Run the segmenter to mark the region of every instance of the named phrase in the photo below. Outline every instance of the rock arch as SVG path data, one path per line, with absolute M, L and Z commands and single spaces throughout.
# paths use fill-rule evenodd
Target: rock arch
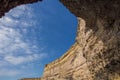
M 34 79 L 34 80 L 119 80 L 120 78 L 120 30 L 120 0 L 60 0 L 77 18 L 78 16 L 78 22 L 79 20 L 77 35 L 75 44 L 60 58 L 51 63 L 47 65 L 46 65 L 44 74 L 42 78 L 38 78 Z M 17 6 L 22 4 L 26 4 L 36 2 L 39 0 L 25 0 L 21 1 L 17 0 L 0 0 L 0 17 L 4 16 L 5 12 L 7 12 L 11 9 Z M 33 79 L 22 79 L 25 80 L 33 80 Z M 53 72 L 56 71 L 56 73 Z

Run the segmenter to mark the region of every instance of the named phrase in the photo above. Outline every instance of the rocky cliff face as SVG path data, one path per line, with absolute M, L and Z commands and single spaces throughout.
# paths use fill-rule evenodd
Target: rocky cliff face
M 31 78 L 21 79 L 24 80 L 120 80 L 120 0 L 60 0 L 78 19 L 78 27 L 76 41 L 75 43 L 63 56 L 51 63 L 46 65 L 45 68 L 42 78 L 37 78 L 29 79 Z M 18 5 L 23 4 L 39 1 L 37 0 L 25 0 L 21 1 L 17 0 L 0 0 L 0 17 L 4 15 L 4 13 L 8 11 L 12 8 Z
M 76 41 L 80 47 L 81 45 L 83 55 L 86 60 L 86 63 L 89 69 L 92 79 L 93 80 L 109 80 L 120 79 L 120 8 L 120 1 L 118 0 L 79 0 L 61 0 L 62 3 L 77 17 L 78 17 L 78 21 L 80 22 L 78 26 L 78 34 L 76 40 Z M 78 78 L 77 80 L 79 80 Z
M 44 74 L 42 79 L 45 80 L 120 80 L 120 8 L 120 1 L 118 0 L 72 0 L 60 0 L 78 19 L 78 29 L 77 33 L 76 42 L 68 52 L 59 59 L 47 65 L 45 68 Z
M 5 16 L 3 15 L 11 9 L 19 5 L 31 3 L 39 1 L 43 1 L 41 0 L 0 0 L 0 18 L 3 16 Z
M 75 79 L 79 80 L 84 79 L 84 80 L 90 78 L 90 74 L 86 63 L 86 59 L 82 56 L 83 54 L 80 46 L 76 43 L 63 55 L 63 56 L 51 63 L 46 65 L 42 79 L 43 80 L 77 80 Z
M 96 21 L 96 25 L 98 28 L 99 29 L 95 31 L 91 29 L 87 29 L 86 25 L 86 21 L 83 19 L 78 17 L 78 29 L 77 33 L 76 42 L 62 57 L 49 64 L 46 65 L 43 76 L 41 79 L 42 80 L 120 80 L 120 50 L 119 46 L 120 42 L 119 31 L 119 26 L 117 22 L 115 24 L 114 22 L 114 27 L 110 29 L 105 29 L 103 25 L 99 19 Z

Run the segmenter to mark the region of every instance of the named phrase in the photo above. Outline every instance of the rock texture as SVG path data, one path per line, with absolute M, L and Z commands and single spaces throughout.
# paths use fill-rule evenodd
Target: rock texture
M 76 43 L 63 55 L 63 56 L 51 63 L 46 65 L 42 79 L 43 80 L 77 80 L 75 79 L 79 80 L 84 79 L 84 80 L 90 78 L 89 74 L 90 75 L 86 62 L 86 60 L 83 56 L 82 50 L 80 46 Z
M 80 47 L 81 46 L 84 58 L 86 59 L 86 63 L 88 67 L 92 78 L 91 80 L 120 80 L 120 0 L 61 0 L 62 3 L 74 14 L 78 17 L 79 24 L 78 33 L 76 40 L 76 41 Z
M 98 28 L 99 29 L 95 31 L 91 29 L 87 29 L 86 25 L 86 21 L 83 19 L 78 17 L 78 27 L 76 41 L 75 43 L 63 56 L 51 63 L 46 65 L 45 68 L 43 76 L 41 79 L 42 80 L 120 80 L 120 45 L 119 47 L 120 41 L 120 33 L 118 28 L 120 27 L 117 22 L 115 24 L 114 22 L 114 27 L 110 29 L 105 29 L 103 25 L 99 19 L 96 21 L 96 25 Z
M 120 0 L 60 0 L 78 19 L 78 27 L 76 41 L 74 45 L 61 57 L 53 62 L 46 65 L 44 71 L 42 78 L 26 78 L 21 80 L 120 80 Z M 18 5 L 23 4 L 39 1 L 37 0 L 25 0 L 21 1 L 17 0 L 0 0 L 0 17 L 2 16 L 8 11 L 12 8 Z
M 64 56 L 57 60 L 49 64 L 45 67 L 45 69 L 43 77 L 44 80 L 120 80 L 120 0 L 60 0 L 78 19 L 78 28 L 76 40 L 76 43 L 73 45 L 72 50 L 68 51 Z M 63 61 L 65 63 L 60 63 Z M 67 55 L 69 56 L 71 57 L 67 57 Z
M 0 0 L 0 18 L 3 16 L 5 16 L 3 15 L 11 9 L 22 4 L 26 4 L 35 2 L 39 1 L 43 1 L 41 0 Z
M 67 53 L 65 53 L 62 57 L 55 61 L 47 65 L 46 64 L 45 70 L 43 75 L 42 80 L 120 80 L 120 0 L 60 0 L 78 19 L 78 28 L 76 40 L 75 44 L 70 48 Z

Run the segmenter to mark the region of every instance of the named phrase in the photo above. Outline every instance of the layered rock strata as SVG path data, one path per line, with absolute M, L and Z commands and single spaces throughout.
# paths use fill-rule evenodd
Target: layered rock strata
M 86 79 L 90 78 L 89 74 L 90 75 L 86 62 L 86 59 L 81 55 L 83 55 L 81 47 L 76 43 L 63 55 L 63 56 L 51 63 L 46 65 L 45 68 L 44 73 L 42 79 L 43 80 L 73 80 L 77 79 L 81 80 L 82 79 Z
M 86 63 L 89 69 L 92 79 L 93 80 L 120 80 L 120 0 L 60 0 L 77 18 L 78 16 L 78 21 L 83 22 L 78 25 L 80 26 L 77 33 L 78 33 L 76 40 L 76 41 L 80 47 L 81 46 L 84 58 L 86 59 Z
M 74 45 L 61 57 L 51 63 L 50 63 L 45 66 L 44 73 L 41 79 L 40 77 L 39 80 L 120 80 L 120 73 L 119 66 L 120 68 L 119 58 L 120 60 L 119 49 L 120 49 L 118 45 L 119 45 L 119 36 L 115 34 L 117 33 L 118 34 L 119 32 L 117 28 L 117 30 L 115 29 L 109 31 L 111 32 L 106 32 L 102 23 L 98 20 L 96 24 L 98 26 L 98 30 L 95 32 L 91 29 L 86 30 L 86 21 L 83 19 L 78 17 L 78 27 L 76 41 Z M 105 43 L 104 42 L 101 38 L 101 37 L 107 39 Z M 117 27 L 116 25 L 115 27 Z M 24 80 L 26 80 L 25 78 Z M 115 38 L 116 37 L 118 38 Z
M 112 29 L 109 32 L 105 30 L 103 25 L 102 25 L 101 21 L 98 20 L 96 24 L 98 28 L 99 29 L 95 32 L 91 29 L 86 30 L 86 22 L 84 19 L 80 18 L 78 18 L 78 28 L 77 32 L 76 43 L 60 58 L 51 63 L 46 65 L 45 68 L 43 76 L 41 79 L 44 80 L 120 80 L 120 55 L 119 50 L 120 52 L 119 43 L 120 38 L 118 34 L 119 33 L 118 28 L 115 28 L 119 25 L 117 25 Z M 104 41 L 100 38 L 104 38 L 105 39 Z M 104 42 L 105 40 L 105 44 Z
M 60 0 L 78 19 L 78 27 L 76 41 L 74 45 L 60 58 L 51 63 L 46 65 L 45 68 L 42 78 L 31 78 L 21 79 L 24 80 L 120 80 L 120 0 Z M 18 5 L 23 4 L 39 1 L 37 0 L 25 0 L 21 1 L 17 0 L 0 0 L 0 17 L 2 16 L 8 11 L 12 8 Z
M 75 52 L 72 54 L 75 55 L 77 54 L 77 57 L 74 58 L 79 61 L 76 63 L 76 61 L 71 62 L 72 58 L 67 58 L 66 63 L 62 64 L 62 66 L 66 64 L 67 64 L 65 69 L 64 66 L 61 70 L 61 68 L 54 72 L 50 71 L 56 69 L 57 67 L 53 64 L 59 64 L 59 67 L 61 67 L 61 63 L 60 65 L 59 62 L 55 63 L 56 61 L 50 64 L 52 68 L 49 69 L 50 65 L 46 66 L 44 75 L 43 76 L 44 79 L 47 80 L 60 80 L 58 79 L 65 80 L 120 80 L 120 8 L 120 0 L 76 0 L 60 0 L 78 19 L 78 29 L 77 33 L 76 42 L 77 46 L 79 46 L 77 53 Z M 84 62 L 84 61 L 81 61 L 81 59 L 85 60 L 85 64 L 86 64 L 85 67 L 81 68 L 80 70 L 76 70 L 76 67 L 72 67 L 74 66 L 71 64 L 75 64 L 78 65 L 78 69 L 79 68 L 84 65 L 80 65 L 78 64 Z M 58 72 L 60 73 L 56 75 L 59 77 L 57 79 L 55 74 Z M 46 73 L 46 70 L 47 66 L 49 70 Z M 80 56 L 80 52 L 82 54 L 81 57 L 78 57 L 79 54 Z M 75 49 L 71 51 L 76 51 L 76 49 Z M 84 76 L 81 74 L 85 73 Z M 77 73 L 79 74 L 74 74 Z M 72 68 L 72 72 L 71 70 Z

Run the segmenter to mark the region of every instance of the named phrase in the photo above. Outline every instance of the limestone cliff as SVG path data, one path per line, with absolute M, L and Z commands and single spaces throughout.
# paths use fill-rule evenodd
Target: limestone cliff
M 120 80 L 120 0 L 60 0 L 78 19 L 78 28 L 77 32 L 76 43 L 72 46 L 69 51 L 62 56 L 62 57 L 47 65 L 46 65 L 44 73 L 42 78 L 40 79 L 45 80 Z
M 62 3 L 77 17 L 78 17 L 79 24 L 78 33 L 76 40 L 76 41 L 80 47 L 81 45 L 83 56 L 85 57 L 87 66 L 88 66 L 92 79 L 93 80 L 113 80 L 118 79 L 120 80 L 120 0 L 61 0 Z
M 82 56 L 83 54 L 80 46 L 76 43 L 63 55 L 63 56 L 51 63 L 46 65 L 43 76 L 43 78 L 41 79 L 46 80 L 71 80 L 75 79 L 73 80 L 78 79 L 76 80 L 80 79 L 79 80 L 83 78 L 83 76 L 85 80 L 86 79 L 90 78 L 89 74 L 90 75 L 86 62 L 86 59 Z
M 120 0 L 60 0 L 78 19 L 78 28 L 77 33 L 76 42 L 68 52 L 59 59 L 47 65 L 46 65 L 43 77 L 42 79 L 45 80 L 120 80 Z
M 95 31 L 91 29 L 86 30 L 86 23 L 84 19 L 80 18 L 78 18 L 78 28 L 77 33 L 76 42 L 63 56 L 51 63 L 46 65 L 45 68 L 43 76 L 41 79 L 42 80 L 120 80 L 120 54 L 119 49 L 120 51 L 119 44 L 119 38 L 120 38 L 118 34 L 119 33 L 118 29 L 120 27 L 116 24 L 115 25 L 111 30 L 109 29 L 108 28 L 109 32 L 105 30 L 103 25 L 102 25 L 101 21 L 98 20 L 96 24 L 98 28 L 99 29 Z M 116 28 L 117 26 L 118 28 Z
M 45 68 L 42 78 L 31 78 L 21 79 L 24 80 L 120 80 L 120 0 L 60 0 L 78 19 L 78 27 L 76 41 L 74 45 L 61 57 L 53 62 L 46 65 Z M 23 1 L 15 0 L 0 0 L 0 17 L 4 15 L 4 13 L 8 11 L 12 8 L 18 5 L 23 4 L 34 2 L 39 0 L 21 0 Z

